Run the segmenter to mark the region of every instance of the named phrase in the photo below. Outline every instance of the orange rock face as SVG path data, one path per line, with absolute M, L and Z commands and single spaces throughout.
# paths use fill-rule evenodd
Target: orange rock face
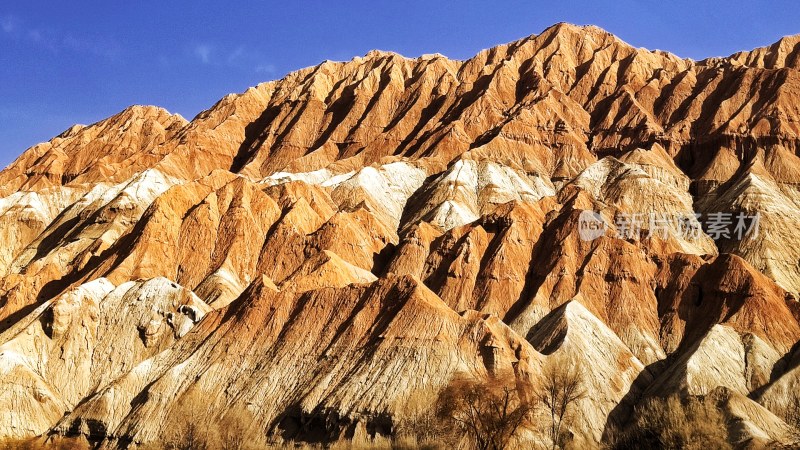
M 200 393 L 208 400 L 195 411 L 198 420 L 216 420 L 235 408 L 251 411 L 257 431 L 272 439 L 315 440 L 392 437 L 398 426 L 424 413 L 420 399 L 433 398 L 456 376 L 485 378 L 507 372 L 530 387 L 542 384 L 543 368 L 553 357 L 583 362 L 588 394 L 569 430 L 582 446 L 600 446 L 612 427 L 623 427 L 636 402 L 651 395 L 715 395 L 735 415 L 757 424 L 759 442 L 786 443 L 786 427 L 776 415 L 785 413 L 787 394 L 798 381 L 792 351 L 800 337 L 800 201 L 800 40 L 792 36 L 766 48 L 703 61 L 684 60 L 668 53 L 636 49 L 598 28 L 560 24 L 527 38 L 487 50 L 464 62 L 435 55 L 413 59 L 377 51 L 347 62 L 327 62 L 224 98 L 190 122 L 157 108 L 135 106 L 97 124 L 76 127 L 25 152 L 0 175 L 0 437 L 24 437 L 49 433 L 81 435 L 110 449 L 160 440 L 168 419 L 181 411 L 183 398 Z M 586 212 L 603 226 L 587 239 Z M 523 439 L 540 440 L 540 431 L 529 429 Z

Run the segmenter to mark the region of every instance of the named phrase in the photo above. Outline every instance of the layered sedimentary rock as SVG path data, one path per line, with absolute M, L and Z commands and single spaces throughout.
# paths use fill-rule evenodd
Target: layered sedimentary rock
M 558 24 L 537 35 L 489 49 L 464 62 L 433 54 L 413 59 L 377 51 L 344 63 L 328 61 L 225 98 L 190 121 L 154 107 L 132 107 L 97 124 L 76 127 L 27 151 L 0 174 L 0 385 L 0 436 L 81 435 L 108 448 L 161 440 L 168 420 L 190 406 L 197 420 L 217 420 L 233 409 L 250 411 L 256 431 L 274 440 L 329 441 L 342 438 L 394 436 L 398 424 L 414 419 L 456 377 L 486 379 L 508 372 L 524 386 L 542 385 L 543 367 L 555 357 L 582 365 L 587 394 L 569 428 L 575 445 L 596 446 L 627 423 L 637 402 L 654 395 L 715 395 L 722 410 L 741 425 L 735 442 L 787 442 L 783 416 L 797 382 L 795 346 L 800 338 L 800 259 L 798 185 L 800 181 L 800 79 L 797 37 L 727 58 L 693 61 L 633 47 L 597 28 Z M 187 405 L 198 394 L 206 401 Z
M 0 365 L 3 369 L 3 429 L 3 435 L 20 436 L 45 433 L 63 415 L 63 411 L 71 409 L 97 388 L 127 372 L 139 363 L 163 351 L 184 335 L 212 309 L 191 292 L 163 278 L 126 282 L 116 286 L 103 277 L 70 290 L 44 304 L 2 334 L 0 350 Z

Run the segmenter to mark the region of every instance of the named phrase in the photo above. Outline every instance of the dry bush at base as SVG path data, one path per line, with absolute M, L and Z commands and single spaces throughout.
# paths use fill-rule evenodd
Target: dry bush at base
M 84 440 L 78 439 L 72 439 L 56 437 L 46 442 L 43 438 L 21 439 L 12 439 L 0 442 L 0 450 L 88 450 L 92 447 Z
M 578 364 L 562 358 L 557 358 L 548 362 L 544 367 L 542 384 L 537 393 L 538 400 L 544 405 L 549 421 L 546 434 L 550 440 L 552 449 L 564 448 L 571 436 L 568 431 L 576 403 L 587 395 L 583 380 L 584 376 L 583 368 Z
M 783 416 L 786 423 L 791 426 L 800 433 L 800 398 L 797 394 L 793 394 L 788 400 L 786 410 Z
M 338 441 L 327 447 L 324 446 L 312 447 L 307 448 L 326 448 L 330 450 L 392 450 L 397 448 L 396 446 L 388 442 L 379 444 L 367 443 L 358 443 L 347 441 Z M 293 447 L 285 447 L 288 448 L 295 448 Z
M 478 450 L 497 450 L 506 449 L 519 430 L 531 419 L 534 406 L 524 400 L 520 394 L 513 377 L 495 377 L 483 382 L 461 376 L 453 380 L 441 394 L 437 404 L 437 415 L 446 427 L 466 433 Z M 457 441 L 460 436 L 443 436 Z
M 398 424 L 396 435 L 392 443 L 391 448 L 397 450 L 410 450 L 414 449 L 425 450 L 440 450 L 448 447 L 445 442 L 454 440 L 453 436 L 453 430 L 446 427 L 445 422 L 435 415 L 436 411 L 431 411 L 416 417 L 412 420 L 408 420 Z
M 445 448 L 445 444 L 435 440 L 418 440 L 413 438 L 403 437 L 394 441 L 391 447 L 394 450 L 441 450 Z
M 218 424 L 218 433 L 220 440 L 221 450 L 251 450 L 264 448 L 265 442 L 265 438 L 259 431 L 257 427 L 252 413 L 244 408 L 233 408 L 224 415 L 222 419 Z
M 785 410 L 782 416 L 783 420 L 791 427 L 792 433 L 792 439 L 798 448 L 800 445 L 800 396 L 796 392 L 792 392 L 787 402 Z
M 393 443 L 393 448 L 403 450 L 410 449 L 436 450 L 445 448 L 445 443 L 453 432 L 437 414 L 436 405 L 430 400 L 435 397 L 437 393 L 425 392 L 419 392 L 412 395 L 407 403 L 407 413 L 405 418 L 396 424 Z
M 171 429 L 165 442 L 164 450 L 214 450 L 218 448 L 221 440 L 216 427 L 210 426 L 207 427 L 194 421 L 193 418 L 185 417 L 180 417 L 174 429 Z
M 636 408 L 635 419 L 631 427 L 611 444 L 610 448 L 621 450 L 648 448 L 693 450 L 732 449 L 728 441 L 727 424 L 724 416 L 710 397 L 691 397 L 682 401 L 676 395 L 665 399 L 659 398 L 648 399 Z
M 266 439 L 257 427 L 252 413 L 243 407 L 234 407 L 226 411 L 218 421 L 210 420 L 199 412 L 206 410 L 206 403 L 201 394 L 190 394 L 181 402 L 180 413 L 172 417 L 169 424 L 164 430 L 161 443 L 150 443 L 140 447 L 143 450 L 258 450 L 267 448 Z

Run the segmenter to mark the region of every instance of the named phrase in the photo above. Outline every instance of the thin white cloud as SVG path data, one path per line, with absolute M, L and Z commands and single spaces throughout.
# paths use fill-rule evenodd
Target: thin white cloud
M 246 50 L 244 46 L 239 46 L 228 56 L 227 60 L 228 64 L 234 64 L 239 60 L 247 56 Z
M 9 15 L 0 18 L 0 30 L 14 40 L 27 42 L 40 47 L 45 48 L 55 53 L 62 51 L 89 54 L 109 59 L 114 59 L 122 52 L 118 43 L 112 39 L 101 37 L 86 38 L 64 33 L 57 29 L 39 28 L 28 27 L 19 17 Z
M 42 47 L 49 49 L 50 51 L 57 52 L 59 49 L 58 40 L 54 37 L 52 33 L 48 33 L 42 30 L 38 29 L 30 29 L 26 31 L 26 36 L 28 40 Z
M 172 65 L 172 60 L 169 58 L 163 55 L 162 55 L 158 57 L 158 60 L 160 67 L 165 68 L 170 68 Z
M 43 45 L 51 49 L 55 47 L 52 43 L 52 39 L 46 38 L 44 34 L 41 30 L 37 29 L 32 29 L 27 31 L 26 35 L 29 40 L 33 42 L 38 44 Z
M 253 50 L 243 45 L 238 46 L 234 48 L 221 46 L 215 44 L 203 43 L 193 45 L 192 52 L 194 57 L 203 64 L 208 65 L 233 68 L 245 71 L 253 71 L 260 74 L 272 75 L 276 73 L 276 67 L 272 64 L 265 62 L 265 59 L 259 51 Z
M 272 64 L 260 64 L 256 66 L 255 71 L 257 73 L 268 75 L 274 75 L 276 72 L 276 67 Z
M 110 59 L 116 58 L 121 52 L 121 48 L 115 41 L 102 39 L 97 39 L 89 40 L 76 37 L 68 34 L 62 40 L 63 47 L 73 51 L 92 54 Z
M 213 49 L 210 45 L 206 44 L 200 44 L 195 46 L 194 51 L 194 55 L 204 64 L 211 64 L 211 58 Z
M 0 28 L 3 32 L 7 34 L 11 34 L 16 32 L 18 27 L 19 21 L 16 17 L 11 15 L 8 15 L 0 18 Z

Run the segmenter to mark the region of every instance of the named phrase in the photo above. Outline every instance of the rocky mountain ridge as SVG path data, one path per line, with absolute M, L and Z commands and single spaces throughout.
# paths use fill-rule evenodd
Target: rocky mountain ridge
M 547 360 L 557 357 L 579 359 L 591 368 L 585 382 L 589 393 L 571 430 L 578 444 L 600 446 L 612 428 L 623 427 L 635 403 L 651 395 L 705 395 L 725 387 L 739 409 L 767 407 L 758 429 L 786 430 L 781 420 L 797 378 L 794 348 L 800 337 L 800 243 L 795 232 L 800 224 L 800 105 L 799 38 L 790 36 L 769 47 L 696 62 L 632 47 L 600 28 L 558 24 L 537 35 L 484 51 L 464 62 L 433 55 L 412 59 L 377 51 L 347 62 L 326 62 L 224 98 L 189 122 L 160 108 L 135 106 L 94 125 L 73 127 L 50 141 L 30 148 L 0 174 L 0 383 L 4 383 L 0 436 L 22 437 L 52 433 L 84 437 L 106 448 L 134 446 L 159 439 L 169 416 L 184 408 L 182 400 L 200 391 L 209 400 L 195 411 L 199 420 L 219 418 L 235 407 L 253 412 L 255 429 L 275 439 L 317 442 L 341 438 L 380 439 L 421 413 L 418 398 L 434 397 L 459 373 L 481 378 L 505 372 L 536 386 Z M 745 237 L 711 236 L 707 219 L 727 215 L 731 228 L 738 214 L 760 219 Z M 647 219 L 633 236 L 622 231 L 623 219 L 635 214 L 686 218 L 657 232 Z M 593 210 L 609 225 L 604 235 L 588 241 L 582 233 L 582 211 Z M 785 442 L 784 432 L 747 437 Z M 687 223 L 696 235 L 681 233 Z

